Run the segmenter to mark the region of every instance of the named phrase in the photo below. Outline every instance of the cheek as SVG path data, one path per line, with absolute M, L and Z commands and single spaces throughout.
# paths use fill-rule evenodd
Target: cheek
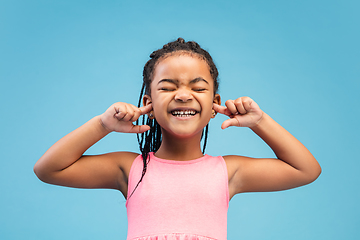
M 210 107 L 210 111 L 211 111 L 214 99 L 213 95 L 209 93 L 210 94 L 204 95 L 194 95 L 195 98 L 197 102 L 198 102 L 202 105 L 203 109 L 201 110 L 207 111 Z
M 207 114 L 210 118 L 213 117 L 213 101 L 210 101 L 208 104 L 207 111 L 206 109 L 207 113 Z
M 155 116 L 160 116 L 160 112 L 161 114 L 165 109 L 165 112 L 167 108 L 165 103 L 166 101 L 164 99 L 154 98 L 152 102 L 152 106 Z

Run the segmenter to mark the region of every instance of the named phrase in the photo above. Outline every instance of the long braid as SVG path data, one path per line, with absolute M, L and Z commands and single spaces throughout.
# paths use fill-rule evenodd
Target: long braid
M 177 40 L 166 44 L 161 49 L 157 50 L 150 54 L 150 60 L 145 64 L 143 72 L 143 84 L 139 98 L 138 107 L 140 107 L 144 94 L 151 95 L 150 87 L 156 65 L 160 61 L 173 54 L 189 54 L 202 59 L 206 61 L 209 67 L 211 76 L 212 76 L 214 83 L 214 95 L 218 89 L 218 71 L 210 55 L 206 50 L 202 49 L 198 43 L 191 41 L 186 42 L 183 38 L 178 38 Z M 146 124 L 150 126 L 150 130 L 144 133 L 138 134 L 137 137 L 143 161 L 143 166 L 142 175 L 139 181 L 130 195 L 128 199 L 132 196 L 143 179 L 145 175 L 150 158 L 149 153 L 151 152 L 155 152 L 159 149 L 162 140 L 161 129 L 160 125 L 157 123 L 156 119 L 151 119 L 144 115 L 142 117 L 142 125 Z M 208 124 L 203 131 L 201 139 L 204 137 L 204 141 L 202 153 L 204 154 L 206 146 L 208 134 Z M 137 120 L 135 124 L 139 125 L 139 120 Z

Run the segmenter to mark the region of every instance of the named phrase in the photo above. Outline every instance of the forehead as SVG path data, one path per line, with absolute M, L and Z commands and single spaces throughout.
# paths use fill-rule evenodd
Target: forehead
M 213 82 L 213 80 L 210 72 L 210 68 L 206 60 L 200 56 L 196 54 L 189 53 L 174 53 L 166 56 L 160 59 L 156 65 L 154 70 L 153 81 L 157 81 L 162 80 L 159 78 L 175 78 L 175 80 L 180 80 L 188 78 L 197 77 L 201 77 L 209 81 L 209 82 Z

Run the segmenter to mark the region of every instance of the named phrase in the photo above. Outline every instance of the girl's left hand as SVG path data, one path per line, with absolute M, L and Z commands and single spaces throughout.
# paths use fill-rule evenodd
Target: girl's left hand
M 241 97 L 235 100 L 227 100 L 225 103 L 226 107 L 213 103 L 213 109 L 217 112 L 226 115 L 231 118 L 226 120 L 222 123 L 221 128 L 224 129 L 230 126 L 247 127 L 253 127 L 257 125 L 261 120 L 263 116 L 263 111 L 259 107 L 257 103 L 248 97 Z

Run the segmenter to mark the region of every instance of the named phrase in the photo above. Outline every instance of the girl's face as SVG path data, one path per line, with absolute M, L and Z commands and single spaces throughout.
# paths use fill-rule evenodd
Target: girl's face
M 214 95 L 214 84 L 207 62 L 198 57 L 187 54 L 179 55 L 175 54 L 160 61 L 155 68 L 153 78 L 151 85 L 151 96 L 144 95 L 144 104 L 152 103 L 155 118 L 161 127 L 164 135 L 165 133 L 182 138 L 188 137 L 202 133 L 203 128 L 208 124 L 212 116 L 212 107 L 213 103 L 220 104 L 220 96 L 217 94 Z

